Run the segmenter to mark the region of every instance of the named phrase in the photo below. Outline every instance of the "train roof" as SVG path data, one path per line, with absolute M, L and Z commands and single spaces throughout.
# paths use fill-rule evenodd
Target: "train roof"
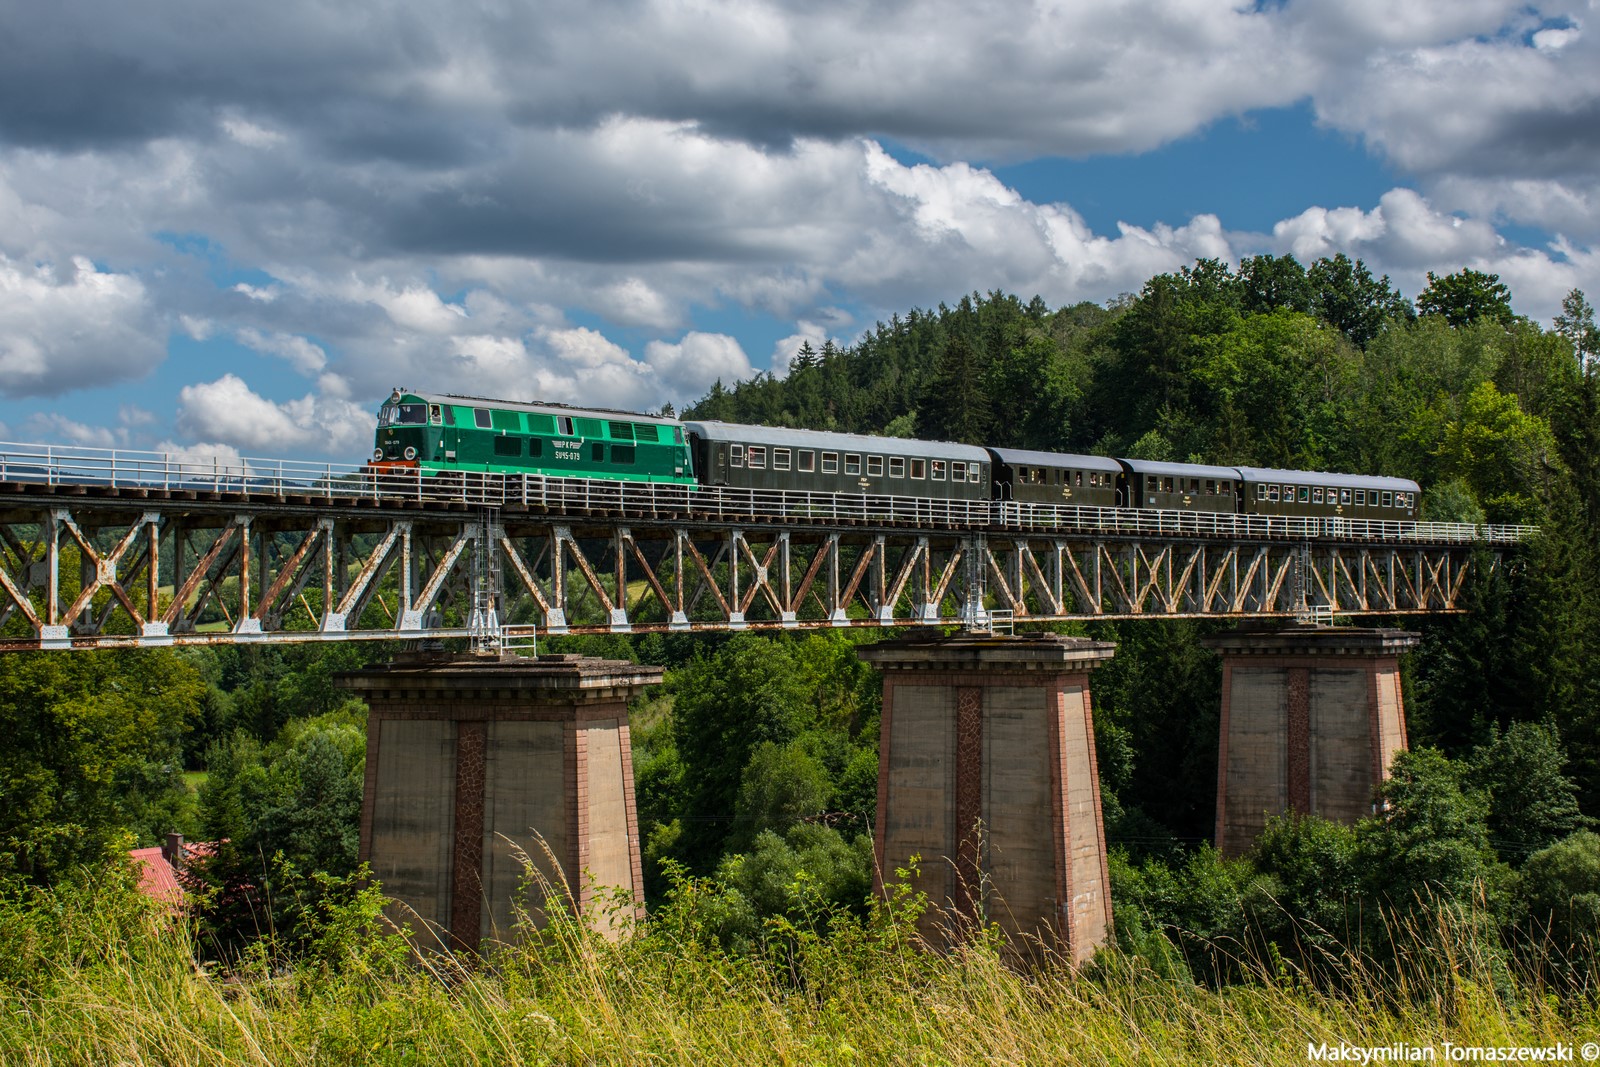
M 707 440 L 816 449 L 837 449 L 893 455 L 982 462 L 990 461 L 989 453 L 984 448 L 955 443 L 727 423 L 715 421 L 690 421 L 683 424 L 687 432 Z
M 1142 474 L 1169 475 L 1196 478 L 1235 480 L 1240 476 L 1235 468 L 1221 466 L 1125 459 L 1120 459 L 1120 465 L 1135 473 Z
M 593 407 L 583 407 L 543 401 L 516 401 L 459 394 L 425 392 L 418 390 L 397 389 L 384 403 L 395 402 L 397 397 L 414 396 L 426 403 L 474 407 L 491 407 L 495 409 L 557 415 L 592 416 L 609 420 L 620 417 L 633 421 L 655 424 L 680 425 L 677 419 L 624 410 Z
M 1342 488 L 1373 488 L 1407 492 L 1420 492 L 1420 485 L 1413 480 L 1387 476 L 1363 476 L 1328 472 L 1302 471 L 1249 467 L 1238 467 L 1238 472 L 1248 484 L 1258 482 L 1331 486 Z
M 1120 473 L 1122 469 L 1121 464 L 1113 459 L 1093 455 L 1054 453 L 1017 449 L 991 447 L 987 450 L 994 455 L 1000 463 L 1010 466 L 1028 465 L 1089 470 L 1098 470 Z

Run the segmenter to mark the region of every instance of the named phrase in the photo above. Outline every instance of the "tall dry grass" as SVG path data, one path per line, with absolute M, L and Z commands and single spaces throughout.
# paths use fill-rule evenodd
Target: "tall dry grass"
M 1080 973 L 1052 965 L 1026 975 L 1008 969 L 992 941 L 940 956 L 914 944 L 909 901 L 890 902 L 865 921 L 836 915 L 778 931 L 765 955 L 730 955 L 705 934 L 716 888 L 689 884 L 647 925 L 613 944 L 560 915 L 484 964 L 432 955 L 415 961 L 401 937 L 373 933 L 373 897 L 363 915 L 336 917 L 309 958 L 289 962 L 262 951 L 228 971 L 196 964 L 196 947 L 184 927 L 130 899 L 125 886 L 100 886 L 12 903 L 1 918 L 0 1061 L 8 1065 L 421 1064 L 858 1064 L 1305 1064 L 1310 1044 L 1515 1046 L 1600 1041 L 1600 1018 L 1591 999 L 1560 1001 L 1514 978 L 1469 915 L 1397 932 L 1408 946 L 1396 968 L 1349 960 L 1350 979 L 1331 992 L 1283 970 L 1251 965 L 1249 980 L 1216 990 L 1157 974 L 1139 959 L 1107 952 Z

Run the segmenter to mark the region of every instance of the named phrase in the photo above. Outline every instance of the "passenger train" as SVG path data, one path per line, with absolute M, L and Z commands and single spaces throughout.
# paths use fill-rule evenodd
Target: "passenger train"
M 396 389 L 380 409 L 370 470 L 427 477 L 466 471 L 770 490 L 786 490 L 947 500 L 989 500 L 1179 511 L 1382 520 L 1416 520 L 1421 487 L 1403 478 L 1147 461 L 670 418 L 549 403 L 526 403 Z

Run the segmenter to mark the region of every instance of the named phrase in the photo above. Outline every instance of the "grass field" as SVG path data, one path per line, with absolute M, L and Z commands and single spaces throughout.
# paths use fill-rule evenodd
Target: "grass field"
M 759 956 L 726 954 L 701 935 L 692 901 L 620 945 L 608 944 L 569 925 L 473 970 L 438 960 L 417 967 L 398 938 L 372 936 L 364 913 L 335 918 L 311 954 L 292 965 L 263 956 L 231 973 L 196 965 L 187 933 L 122 896 L 102 894 L 55 899 L 48 922 L 38 910 L 0 914 L 0 1061 L 9 1064 L 588 1064 L 592 1063 L 721 1064 L 1305 1064 L 1309 1046 L 1433 1049 L 1444 1062 L 1446 1040 L 1459 1047 L 1517 1048 L 1600 1041 L 1600 1018 L 1592 1001 L 1562 1002 L 1499 976 L 1471 944 L 1445 939 L 1423 977 L 1400 974 L 1352 982 L 1344 993 L 1317 991 L 1291 975 L 1271 975 L 1219 990 L 1158 976 L 1136 959 L 1107 955 L 1082 973 L 1052 968 L 1026 976 L 1010 971 L 985 944 L 947 956 L 924 952 L 908 941 L 904 922 L 844 923 L 825 936 L 795 931 L 782 949 Z

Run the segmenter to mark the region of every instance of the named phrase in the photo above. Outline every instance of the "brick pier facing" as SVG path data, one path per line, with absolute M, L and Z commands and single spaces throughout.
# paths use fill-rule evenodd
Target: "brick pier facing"
M 386 666 L 341 674 L 336 684 L 363 697 L 370 707 L 360 853 L 394 904 L 391 919 L 412 924 L 419 945 L 475 952 L 484 941 L 512 939 L 518 905 L 540 922 L 547 910 L 574 904 L 606 931 L 643 913 L 643 886 L 626 701 L 642 687 L 662 681 L 661 668 L 575 656 L 501 657 L 420 653 L 401 656 Z M 525 852 L 550 889 L 519 893 L 525 871 L 519 852 Z M 617 892 L 624 905 L 606 911 L 607 890 Z
M 920 934 L 933 945 L 946 945 L 967 935 L 975 922 L 997 922 L 1023 956 L 1040 944 L 1082 963 L 1105 938 L 1110 926 L 1110 902 L 1088 673 L 1114 655 L 1114 644 L 1052 635 L 1021 637 L 948 637 L 935 633 L 863 647 L 858 654 L 885 673 L 875 847 L 879 886 L 914 855 L 921 856 L 915 888 L 927 893 L 932 906 L 920 923 Z
M 1236 630 L 1203 640 L 1223 657 L 1222 705 L 1218 767 L 1216 846 L 1227 858 L 1246 853 L 1271 815 L 1292 811 L 1349 823 L 1371 812 L 1374 790 L 1386 776 L 1394 754 L 1408 747 L 1398 657 L 1418 643 L 1417 634 L 1399 630 L 1293 625 L 1284 627 Z

